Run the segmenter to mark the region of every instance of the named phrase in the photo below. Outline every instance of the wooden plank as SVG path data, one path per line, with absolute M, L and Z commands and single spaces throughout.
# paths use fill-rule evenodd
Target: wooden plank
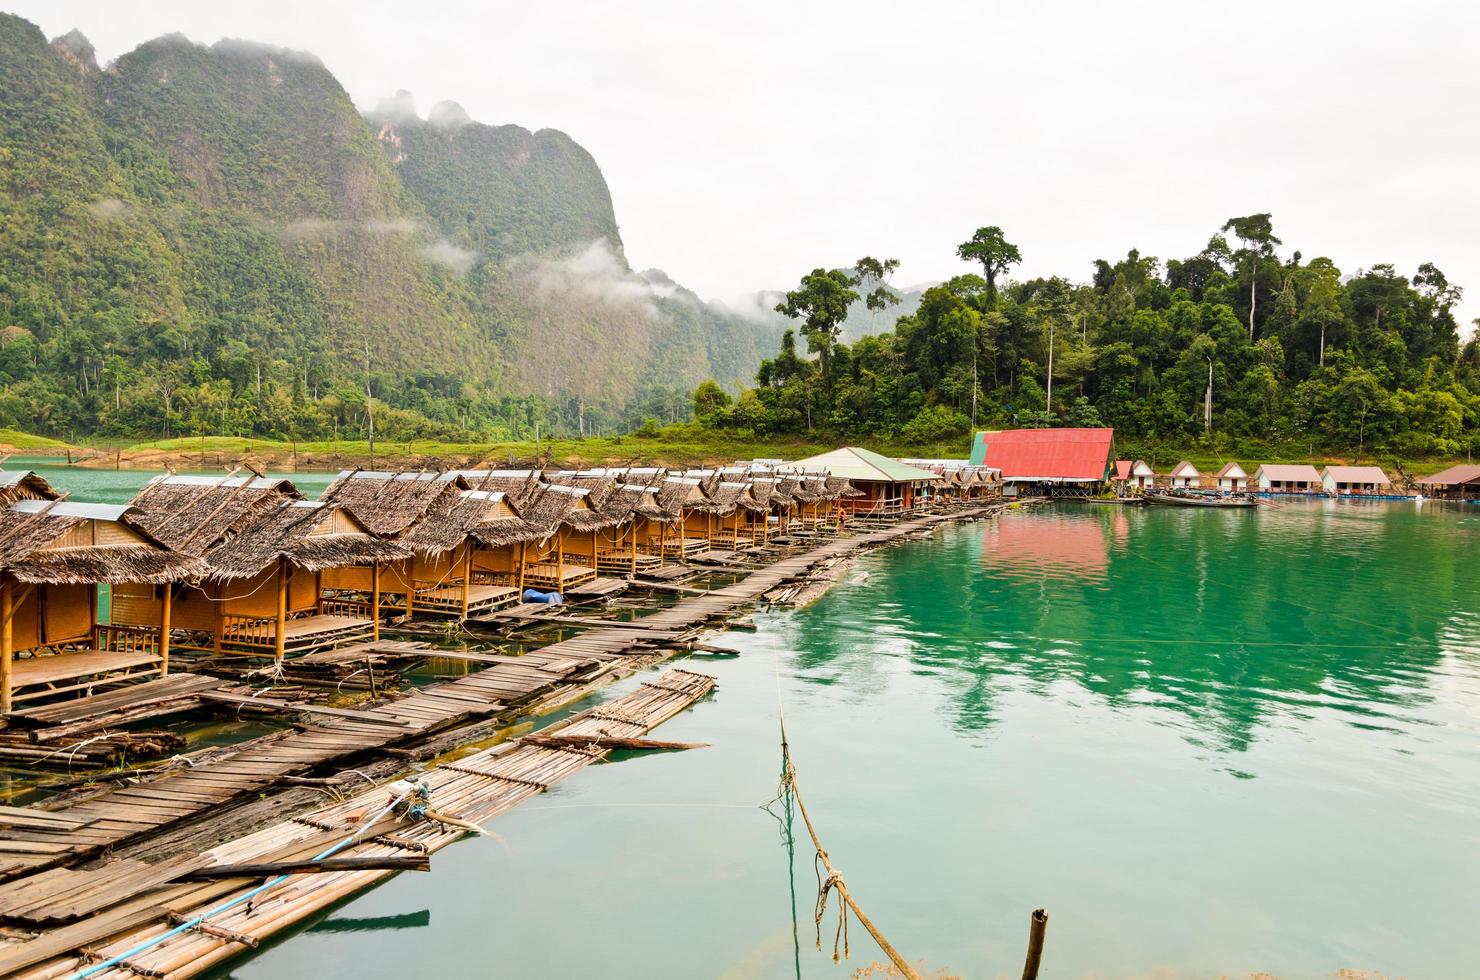
M 85 826 L 89 822 L 59 813 L 11 806 L 0 806 L 0 823 L 12 826 L 45 829 L 72 830 Z

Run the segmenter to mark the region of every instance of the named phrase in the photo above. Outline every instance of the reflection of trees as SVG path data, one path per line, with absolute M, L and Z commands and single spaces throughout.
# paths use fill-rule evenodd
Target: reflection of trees
M 1179 713 L 1211 747 L 1240 752 L 1273 717 L 1306 718 L 1320 709 L 1346 711 L 1380 725 L 1380 718 L 1430 699 L 1424 684 L 1448 646 L 1480 652 L 1480 619 L 1453 616 L 1480 592 L 1480 575 L 1472 559 L 1479 535 L 1444 516 L 1362 504 L 1328 508 L 1301 504 L 1253 513 L 1182 511 L 1053 511 L 1003 517 L 1000 525 L 968 525 L 928 542 L 914 543 L 879 564 L 866 589 L 841 589 L 798 620 L 798 673 L 818 683 L 845 680 L 850 690 L 866 693 L 886 688 L 892 659 L 903 656 L 919 673 L 939 679 L 958 727 L 980 731 L 992 723 L 997 695 L 1008 688 L 1039 691 L 1066 679 L 1126 712 L 1152 707 Z

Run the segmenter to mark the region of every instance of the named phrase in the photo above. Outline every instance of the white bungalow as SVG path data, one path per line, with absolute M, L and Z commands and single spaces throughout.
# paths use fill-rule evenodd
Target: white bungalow
M 1155 478 L 1155 473 L 1153 468 L 1143 460 L 1138 459 L 1130 466 L 1129 484 L 1139 491 L 1143 491 L 1153 486 Z
M 1376 493 L 1385 491 L 1391 487 L 1391 480 L 1381 468 L 1376 466 L 1328 466 L 1321 472 L 1321 482 L 1326 492 L 1339 494 L 1366 493 Z
M 1322 483 L 1320 473 L 1310 464 L 1263 464 L 1257 469 L 1254 477 L 1260 491 L 1280 493 L 1309 493 L 1318 490 Z
M 1182 488 L 1196 487 L 1200 484 L 1201 474 L 1190 461 L 1184 460 L 1176 465 L 1169 475 L 1167 485 L 1171 487 Z
M 1247 490 L 1249 485 L 1249 476 L 1237 461 L 1230 461 L 1221 468 L 1217 475 L 1217 487 L 1221 490 L 1236 492 L 1241 492 Z

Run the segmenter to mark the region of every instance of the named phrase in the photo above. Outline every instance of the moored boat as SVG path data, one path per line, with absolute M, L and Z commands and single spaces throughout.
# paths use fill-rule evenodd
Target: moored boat
M 1153 504 L 1175 506 L 1235 509 L 1245 509 L 1257 507 L 1260 501 L 1250 495 L 1244 494 L 1176 488 L 1149 490 L 1142 495 L 1146 503 Z

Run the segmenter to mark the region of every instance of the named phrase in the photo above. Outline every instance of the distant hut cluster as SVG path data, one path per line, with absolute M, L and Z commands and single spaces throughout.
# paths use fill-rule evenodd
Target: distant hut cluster
M 1157 489 L 1192 490 L 1214 490 L 1229 493 L 1257 493 L 1271 495 L 1383 496 L 1394 494 L 1393 481 L 1380 467 L 1331 465 L 1319 470 L 1310 464 L 1260 464 L 1251 475 L 1238 461 L 1227 461 L 1214 473 L 1203 472 L 1191 461 L 1183 460 L 1160 475 L 1146 460 L 1116 460 L 1113 482 L 1117 490 L 1124 494 L 1138 494 Z
M 1465 464 L 1451 467 L 1427 477 L 1415 481 L 1421 491 L 1435 498 L 1480 501 L 1480 465 Z

